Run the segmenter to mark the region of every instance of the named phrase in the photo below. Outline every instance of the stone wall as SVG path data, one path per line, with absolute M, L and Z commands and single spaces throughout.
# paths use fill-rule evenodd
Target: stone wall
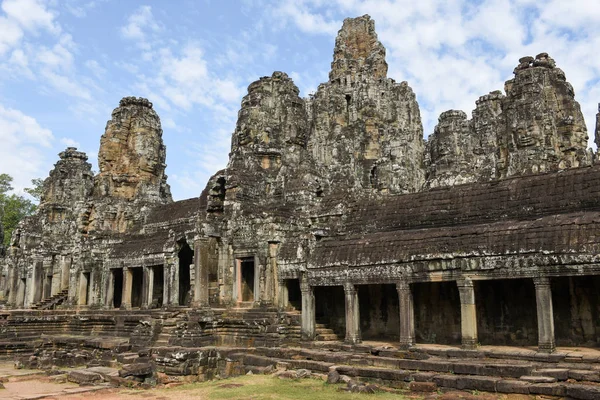
M 591 165 L 593 156 L 587 149 L 586 127 L 571 86 L 548 54 L 522 58 L 506 88 L 480 97 L 470 120 L 462 110 L 450 110 L 441 114 L 434 132 L 425 144 L 417 97 L 406 81 L 399 83 L 388 77 L 384 51 L 369 15 L 345 20 L 336 40 L 329 78 L 309 99 L 302 99 L 294 82 L 281 71 L 249 84 L 232 137 L 229 165 L 211 177 L 200 197 L 172 202 L 165 172 L 165 154 L 160 119 L 148 100 L 126 96 L 113 112 L 100 143 L 100 172 L 93 177 L 86 155 L 71 148 L 66 149 L 46 180 L 39 212 L 23 222 L 10 241 L 2 289 L 9 308 L 54 306 L 78 309 L 108 309 L 193 307 L 209 314 L 211 308 L 258 308 L 272 312 L 291 308 L 290 279 L 300 288 L 304 323 L 318 315 L 339 336 L 346 330 L 351 341 L 361 340 L 357 329 L 372 337 L 396 337 L 394 331 L 407 325 L 389 315 L 408 310 L 407 296 L 413 286 L 418 336 L 422 341 L 455 343 L 462 328 L 458 306 L 470 310 L 490 299 L 473 295 L 472 287 L 506 288 L 512 284 L 471 282 L 520 279 L 529 294 L 533 278 L 538 280 L 534 290 L 548 302 L 548 279 L 600 274 L 598 238 L 600 230 L 600 167 Z M 257 339 L 268 343 L 300 336 L 293 323 L 278 321 L 276 315 L 248 317 L 253 323 L 240 323 L 246 316 L 221 314 L 217 318 L 194 315 L 171 332 L 177 345 L 203 346 L 219 332 L 234 332 L 225 339 L 247 344 Z M 532 340 L 531 313 L 516 323 L 528 333 L 516 340 L 512 331 L 495 329 L 498 310 L 490 306 L 480 320 L 483 337 L 503 343 L 527 344 Z M 133 341 L 151 342 L 159 332 L 158 324 L 137 326 Z M 383 300 L 382 291 L 392 292 L 394 284 L 404 302 Z M 592 313 L 574 312 L 571 317 L 583 321 Z M 578 289 L 595 304 L 589 288 Z M 582 335 L 587 340 L 598 335 L 594 332 Z

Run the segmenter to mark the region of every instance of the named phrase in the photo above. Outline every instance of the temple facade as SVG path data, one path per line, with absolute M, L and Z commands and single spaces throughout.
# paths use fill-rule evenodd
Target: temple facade
M 299 90 L 285 73 L 278 71 L 251 84 L 242 100 L 227 167 L 213 175 L 199 197 L 173 202 L 165 173 L 166 150 L 159 118 L 149 100 L 127 96 L 113 112 L 100 141 L 98 174 L 93 174 L 85 153 L 67 147 L 45 181 L 38 212 L 21 223 L 5 252 L 0 285 L 6 309 L 141 310 L 181 309 L 211 315 L 211 310 L 251 309 L 300 314 L 302 340 L 341 340 L 352 344 L 367 340 L 387 340 L 408 348 L 417 343 L 457 344 L 471 350 L 481 344 L 536 346 L 543 352 L 553 352 L 557 344 L 595 346 L 600 340 L 600 168 L 595 154 L 587 148 L 588 133 L 572 87 L 549 54 L 521 58 L 505 88 L 480 97 L 470 119 L 460 110 L 442 112 L 435 130 L 425 142 L 417 98 L 407 82 L 398 83 L 388 77 L 385 50 L 375 34 L 374 20 L 367 16 L 345 20 L 336 40 L 330 76 L 309 99 L 299 98 Z

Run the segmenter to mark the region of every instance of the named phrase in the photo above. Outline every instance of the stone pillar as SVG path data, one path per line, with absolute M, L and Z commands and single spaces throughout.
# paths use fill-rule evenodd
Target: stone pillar
M 462 347 L 465 349 L 476 349 L 478 344 L 477 329 L 477 323 L 475 297 L 474 286 L 473 282 L 470 278 L 466 278 L 457 281 L 461 305 L 461 337 Z
M 169 302 L 170 305 L 179 306 L 179 261 L 178 257 L 173 257 L 170 261 L 168 265 L 169 271 L 169 281 L 170 285 L 169 292 L 170 295 Z
M 171 305 L 171 294 L 170 289 L 171 285 L 170 280 L 170 268 L 169 259 L 165 259 L 163 266 L 163 306 Z
M 314 340 L 315 336 L 316 321 L 315 318 L 315 300 L 313 287 L 308 285 L 303 278 L 301 282 L 302 306 L 301 334 L 303 340 Z
M 133 275 L 130 269 L 131 268 L 123 267 L 123 287 L 122 298 L 121 309 L 131 309 L 132 305 L 132 285 L 133 281 L 132 276 Z
M 278 279 L 278 306 L 279 310 L 283 311 L 287 309 L 288 307 L 288 302 L 289 298 L 287 284 L 286 286 L 286 281 L 282 279 Z
M 540 352 L 551 353 L 555 351 L 555 341 L 554 328 L 553 309 L 550 279 L 547 277 L 534 278 L 534 280 L 536 295 L 538 330 L 538 351 Z
M 78 305 L 87 305 L 90 299 L 88 297 L 88 288 L 89 282 L 88 277 L 85 272 L 80 272 L 79 276 L 78 295 Z
M 412 292 L 410 287 L 410 283 L 406 281 L 401 281 L 396 284 L 399 300 L 399 308 L 400 316 L 399 314 L 400 326 L 400 348 L 407 349 L 415 344 L 414 323 L 414 309 Z
M 72 259 L 71 256 L 66 255 L 61 257 L 61 290 L 64 290 L 69 288 L 70 271 Z
M 194 295 L 193 305 L 200 308 L 209 306 L 209 253 L 209 242 L 206 240 L 197 240 L 194 245 L 194 264 L 195 272 Z
M 114 274 L 112 269 L 108 269 L 106 277 L 105 285 L 104 308 L 109 309 L 113 308 L 114 298 Z
M 346 343 L 355 344 L 361 342 L 360 321 L 359 302 L 357 289 L 354 284 L 348 282 L 344 284 L 345 300 L 346 337 L 345 338 Z
M 149 309 L 153 300 L 154 278 L 154 274 L 155 272 L 153 267 L 144 267 L 144 279 L 145 283 L 144 285 L 146 289 L 145 304 Z

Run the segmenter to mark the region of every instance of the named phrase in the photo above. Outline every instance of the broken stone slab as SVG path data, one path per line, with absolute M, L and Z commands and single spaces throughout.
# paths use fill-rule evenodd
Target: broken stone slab
M 336 384 L 340 382 L 340 374 L 335 370 L 333 370 L 329 372 L 327 376 L 327 383 L 330 384 Z
M 553 377 L 547 376 L 523 376 L 518 379 L 531 383 L 553 383 L 557 382 L 557 379 Z
M 153 364 L 148 363 L 139 363 L 135 364 L 131 364 L 125 365 L 122 369 L 118 371 L 118 375 L 123 378 L 131 376 L 140 377 L 145 377 L 153 374 L 155 369 Z
M 87 372 L 88 371 L 100 374 L 105 381 L 109 381 L 110 377 L 120 376 L 119 375 L 119 370 L 116 368 L 114 368 L 98 366 L 99 367 L 93 367 L 87 368 Z
M 68 373 L 67 380 L 70 382 L 77 383 L 81 385 L 88 385 L 97 383 L 103 381 L 103 377 L 99 373 L 91 371 L 85 370 L 73 370 Z

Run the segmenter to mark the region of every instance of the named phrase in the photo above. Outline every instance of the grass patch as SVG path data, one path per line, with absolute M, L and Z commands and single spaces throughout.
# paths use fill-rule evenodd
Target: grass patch
M 375 399 L 382 400 L 390 399 L 399 400 L 408 398 L 394 393 L 379 393 L 372 395 L 350 393 L 338 390 L 344 385 L 329 385 L 318 379 L 304 379 L 298 380 L 282 379 L 266 375 L 254 375 L 252 376 L 245 376 L 222 380 L 191 384 L 165 389 L 155 390 L 154 395 L 171 395 L 175 392 L 181 393 L 181 398 L 192 396 L 204 399 L 258 400 L 279 399 L 341 400 Z

